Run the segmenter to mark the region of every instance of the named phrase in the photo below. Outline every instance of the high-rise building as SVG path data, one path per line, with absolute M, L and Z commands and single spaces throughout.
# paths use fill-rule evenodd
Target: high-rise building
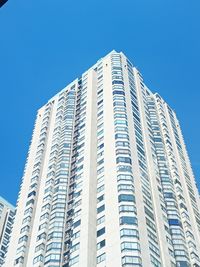
M 0 196 L 0 266 L 3 266 L 3 264 L 5 261 L 6 254 L 7 252 L 11 234 L 13 222 L 14 218 L 15 210 L 14 206 L 13 206 Z
M 46 103 L 38 112 L 18 200 L 16 218 L 6 267 L 44 267 L 68 266 L 79 267 L 140 267 L 200 267 L 200 204 L 198 192 L 178 120 L 175 113 L 159 95 L 151 92 L 146 86 L 140 73 L 123 54 L 112 51 Z

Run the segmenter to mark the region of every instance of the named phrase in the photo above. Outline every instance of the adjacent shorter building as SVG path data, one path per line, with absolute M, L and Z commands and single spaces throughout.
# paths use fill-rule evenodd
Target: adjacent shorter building
M 13 223 L 15 211 L 15 207 L 13 206 L 0 196 L 0 266 L 2 266 L 4 262 L 8 247 Z
M 198 192 L 179 123 L 175 113 L 159 94 L 151 92 L 145 84 L 141 74 L 123 53 L 112 51 L 46 103 L 38 112 L 18 200 L 16 216 L 9 250 L 5 267 L 196 267 L 200 267 L 200 205 Z

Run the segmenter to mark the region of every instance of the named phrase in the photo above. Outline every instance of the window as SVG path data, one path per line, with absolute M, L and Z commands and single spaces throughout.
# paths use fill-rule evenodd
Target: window
M 79 237 L 80 237 L 80 231 L 76 232 L 73 234 L 71 239 L 72 241 Z
M 101 159 L 98 163 L 97 161 L 97 166 L 98 166 L 104 163 L 104 159 Z
M 78 244 L 73 245 L 70 250 L 72 252 L 73 252 L 79 249 L 80 245 L 80 243 L 76 243 Z
M 98 250 L 104 247 L 105 245 L 105 239 L 101 241 L 102 242 L 97 243 L 97 250 Z
M 104 190 L 104 185 L 101 186 L 97 188 L 97 193 L 98 193 Z
M 25 235 L 23 236 L 19 239 L 18 243 L 20 243 L 24 241 L 25 242 L 27 242 L 28 238 L 28 237 L 29 236 Z
M 61 232 L 57 232 L 55 231 L 51 233 L 48 235 L 48 240 L 54 238 L 62 238 L 63 237 L 63 233 Z
M 123 125 L 127 126 L 128 125 L 126 119 L 115 119 L 115 122 L 114 123 L 116 127 L 118 125 L 123 126 L 121 125 L 125 126 Z
M 31 214 L 33 212 L 33 208 L 31 207 L 29 208 L 24 211 L 24 215 L 28 214 L 29 212 Z
M 132 173 L 132 169 L 131 166 L 124 165 L 120 165 L 117 167 L 117 171 L 120 172 L 125 172 Z
M 105 227 L 103 227 L 103 228 L 97 231 L 97 237 L 98 237 L 104 234 L 105 232 Z
M 103 261 L 105 261 L 105 253 L 101 254 L 101 255 L 97 257 L 97 264 Z
M 123 216 L 121 217 L 120 218 L 120 225 L 137 225 L 137 221 L 136 217 L 128 216 Z
M 47 213 L 43 214 L 40 218 L 40 221 L 46 218 L 48 219 L 49 217 L 49 213 Z
M 42 256 L 44 255 L 40 255 L 36 257 L 33 259 L 33 264 L 37 263 L 38 262 L 43 262 L 44 257 Z
M 138 243 L 136 242 L 123 242 L 121 245 L 121 250 L 123 251 L 136 250 L 140 251 L 140 247 Z
M 22 252 L 24 252 L 25 254 L 26 247 L 27 246 L 23 245 L 18 248 L 17 249 L 16 254 L 18 254 Z
M 117 180 L 120 181 L 124 181 L 122 180 L 127 181 L 133 181 L 133 176 L 131 175 L 127 175 L 121 174 L 117 176 Z
M 118 197 L 118 201 L 120 202 L 124 201 L 129 202 L 135 202 L 135 196 L 131 194 L 120 194 Z
M 79 261 L 79 256 L 77 256 L 75 257 L 70 259 L 69 264 L 69 266 L 71 266 L 75 264 Z
M 40 250 L 44 250 L 45 248 L 45 244 L 43 243 L 41 244 L 37 246 L 36 245 L 35 252 L 36 252 Z
M 116 154 L 124 154 L 131 155 L 130 152 L 130 150 L 128 149 L 117 149 L 116 152 Z
M 121 90 L 114 90 L 113 93 L 113 95 L 125 95 L 125 92 Z
M 153 243 L 149 242 L 149 246 L 150 250 L 154 253 L 159 257 L 160 253 L 159 250 Z
M 132 256 L 126 256 L 122 258 L 122 262 L 123 266 L 126 264 L 138 264 L 139 266 L 143 266 L 141 265 L 142 263 L 141 258 Z
M 120 230 L 120 237 L 135 237 L 139 238 L 139 234 L 137 230 L 133 229 L 124 228 Z
M 28 197 L 33 196 L 37 195 L 36 194 L 36 191 L 33 191 L 29 193 L 28 196 Z
M 117 141 L 116 143 L 116 147 L 130 147 L 129 142 L 123 141 L 125 142 L 121 141 Z
M 46 239 L 46 233 L 45 232 L 41 233 L 41 234 L 37 236 L 37 241 L 38 241 L 42 239 Z
M 24 263 L 24 257 L 20 256 L 22 257 L 20 257 L 16 259 L 14 264 L 16 265 L 20 263 Z
M 157 267 L 161 267 L 161 263 L 154 257 L 151 255 L 151 261 L 153 265 Z M 184 262 L 181 263 L 183 263 L 183 267 L 184 266 Z M 185 265 L 186 267 L 187 265 L 188 264 Z M 186 262 L 185 261 L 185 263 L 186 263 Z
M 101 196 L 97 198 L 97 201 L 98 203 L 104 200 L 104 195 L 101 195 Z
M 168 221 L 170 226 L 173 225 L 178 226 L 182 226 L 181 222 L 177 219 L 169 219 Z
M 101 168 L 97 170 L 97 175 L 98 175 L 104 172 L 104 167 Z
M 104 222 L 105 220 L 105 216 L 103 216 L 98 219 L 97 220 L 97 225 L 98 225 Z
M 81 223 L 81 220 L 79 220 L 73 224 L 74 228 L 78 227 Z
M 43 206 L 41 210 L 42 211 L 46 210 L 44 209 L 49 209 L 50 211 L 51 205 L 49 204 L 47 204 Z
M 59 262 L 60 260 L 60 255 L 58 254 L 50 254 L 49 256 L 45 257 L 45 264 L 47 264 L 49 262 Z
M 28 232 L 30 228 L 27 224 L 25 227 L 21 228 L 20 234 L 21 233 L 22 233 L 26 231 Z
M 136 207 L 132 205 L 120 205 L 119 207 L 119 211 L 122 212 L 132 212 L 136 213 Z
M 105 205 L 103 205 L 98 208 L 97 209 L 97 213 L 99 213 L 105 210 Z
M 48 245 L 47 246 L 46 251 L 48 251 L 52 249 L 54 250 L 61 249 L 62 246 L 60 242 L 52 242 Z
M 125 139 L 129 140 L 129 136 L 126 134 L 115 134 L 115 139 Z
M 134 188 L 133 185 L 127 184 L 119 184 L 118 187 L 118 191 L 129 191 L 130 194 L 130 191 L 134 192 Z
M 26 202 L 26 206 L 31 205 L 29 204 L 34 204 L 34 199 L 32 199 Z
M 112 83 L 113 85 L 117 84 L 121 84 L 124 85 L 124 82 L 119 80 L 113 80 Z
M 128 157 L 117 157 L 116 161 L 117 165 L 119 163 L 125 163 L 132 164 L 132 162 L 130 158 Z
M 22 223 L 24 224 L 24 223 L 32 221 L 31 220 L 31 216 L 27 216 L 29 217 L 24 218 Z

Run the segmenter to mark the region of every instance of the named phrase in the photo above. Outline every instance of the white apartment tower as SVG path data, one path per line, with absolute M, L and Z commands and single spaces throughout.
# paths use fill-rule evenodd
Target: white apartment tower
M 175 113 L 159 95 L 151 92 L 144 83 L 141 75 L 123 53 L 113 51 L 101 59 L 81 76 L 48 101 L 38 112 L 18 199 L 16 216 L 6 267 L 122 267 L 200 267 L 200 204 L 198 192 L 178 120 Z
M 15 208 L 10 203 L 0 196 L 0 267 L 4 264 L 8 248 L 11 234 L 13 223 L 15 212 Z

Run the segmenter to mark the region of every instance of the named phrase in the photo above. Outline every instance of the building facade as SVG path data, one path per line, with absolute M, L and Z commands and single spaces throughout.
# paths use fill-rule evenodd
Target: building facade
M 15 210 L 14 206 L 13 206 L 0 196 L 0 266 L 3 266 L 6 256 L 9 244 L 11 234 L 13 223 L 14 218 Z
M 6 266 L 26 267 L 54 267 L 58 266 L 69 267 L 132 267 L 200 267 L 200 204 L 198 192 L 178 120 L 175 113 L 159 95 L 151 92 L 146 86 L 140 73 L 123 53 L 112 52 L 100 60 L 80 77 L 66 87 L 38 111 L 18 200 L 16 218 Z

